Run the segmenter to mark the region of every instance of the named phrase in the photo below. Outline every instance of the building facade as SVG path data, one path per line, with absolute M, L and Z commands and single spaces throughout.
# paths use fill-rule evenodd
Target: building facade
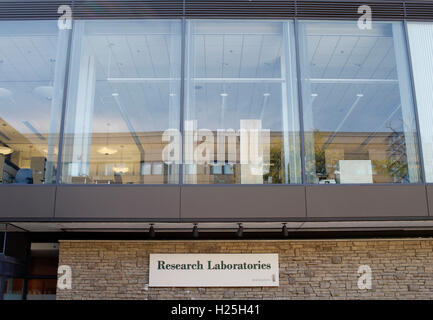
M 433 1 L 234 1 L 111 1 L 6 1 L 0 0 L 0 203 L 0 223 L 4 234 L 0 264 L 1 284 L 0 299 L 114 299 L 217 298 L 433 298 L 432 241 L 433 215 Z M 149 287 L 150 254 L 279 254 L 279 287 L 218 287 Z M 58 266 L 68 266 L 72 272 L 72 288 L 57 289 Z M 358 267 L 366 265 L 372 270 L 372 287 L 361 289 L 357 286 Z

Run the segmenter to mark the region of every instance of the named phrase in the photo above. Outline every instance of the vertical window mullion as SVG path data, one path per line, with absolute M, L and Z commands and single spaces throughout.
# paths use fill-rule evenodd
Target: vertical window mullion
M 413 103 L 415 119 L 416 131 L 418 146 L 419 161 L 420 165 L 421 172 L 421 182 L 426 182 L 426 177 L 424 163 L 424 159 L 422 142 L 420 128 L 418 109 L 418 104 L 415 89 L 412 58 L 408 32 L 407 22 L 408 21 L 404 20 L 404 36 L 405 42 L 408 58 L 409 69 L 411 88 L 412 95 L 413 99 Z
M 299 33 L 299 23 L 297 18 L 295 18 L 294 21 L 295 46 L 296 57 L 296 61 L 297 89 L 298 96 L 299 114 L 300 137 L 301 153 L 301 161 L 302 179 L 302 183 L 306 185 L 306 175 L 305 156 L 304 133 L 303 105 L 302 84 L 302 80 L 300 66 L 300 55 L 299 50 L 300 46 Z
M 64 136 L 65 122 L 67 101 L 68 87 L 69 81 L 70 62 L 72 47 L 72 43 L 74 20 L 71 20 L 71 28 L 69 31 L 69 37 L 67 50 L 66 67 L 65 71 L 64 90 L 63 95 L 61 115 L 59 131 L 58 152 L 57 165 L 56 180 L 55 178 L 56 184 L 61 184 L 62 162 L 62 158 L 64 142 Z
M 180 122 L 179 126 L 180 138 L 180 151 L 179 158 L 180 162 L 179 167 L 179 184 L 182 185 L 183 183 L 183 174 L 184 166 L 183 162 L 184 156 L 184 119 L 185 97 L 185 79 L 186 53 L 186 33 L 188 32 L 187 23 L 188 23 L 183 15 L 182 20 L 182 24 L 181 35 L 182 39 L 181 48 L 181 78 L 180 87 L 181 85 L 180 92 L 180 113 L 179 118 Z

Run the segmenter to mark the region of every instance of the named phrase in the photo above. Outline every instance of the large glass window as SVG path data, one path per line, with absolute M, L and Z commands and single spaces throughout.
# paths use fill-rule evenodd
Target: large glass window
M 181 21 L 161 20 L 86 20 L 74 22 L 74 26 L 64 139 L 62 183 L 105 184 L 147 184 L 178 183 L 178 164 L 163 162 L 163 150 L 168 143 L 178 143 L 163 137 L 166 130 L 179 130 L 179 121 L 181 53 Z
M 192 184 L 272 184 L 301 183 L 301 172 L 299 140 L 299 126 L 293 24 L 287 21 L 283 22 L 279 21 L 194 20 L 189 22 L 187 29 L 187 43 L 185 79 L 186 83 L 184 121 L 184 182 Z
M 307 183 L 415 183 L 420 181 L 418 152 L 409 72 L 403 25 L 399 22 L 383 23 L 373 23 L 372 29 L 359 29 L 355 22 L 300 22 L 300 50 L 305 137 L 306 177 Z
M 58 30 L 57 21 L 1 21 L 0 26 L 0 183 L 7 184 L 11 183 L 24 184 L 46 184 L 55 182 L 58 151 L 58 138 L 61 110 L 63 98 L 67 50 L 69 34 L 67 30 Z
M 61 182 L 76 184 L 156 184 L 179 183 L 180 165 L 183 160 L 183 182 L 189 184 L 285 184 L 302 182 L 296 64 L 293 21 L 213 20 L 189 20 L 185 29 L 184 94 L 181 94 L 181 20 L 79 20 L 74 22 L 62 153 Z M 300 21 L 299 26 L 299 49 L 303 106 L 306 183 L 416 183 L 421 181 L 413 103 L 403 22 L 374 22 L 372 29 L 359 29 L 356 22 Z M 0 36 L 0 183 L 42 184 L 55 182 L 57 170 L 58 142 L 69 36 L 69 30 L 58 30 L 57 21 L 2 21 Z M 428 23 L 408 23 L 427 182 L 433 182 L 433 127 L 430 123 L 433 100 L 430 85 L 433 26 Z M 184 97 L 184 108 L 181 115 L 180 101 Z
M 423 156 L 425 171 L 426 182 L 433 182 L 433 23 L 408 23 L 408 34 L 413 72 L 414 84 L 416 96 L 419 119 L 419 128 L 421 137 Z

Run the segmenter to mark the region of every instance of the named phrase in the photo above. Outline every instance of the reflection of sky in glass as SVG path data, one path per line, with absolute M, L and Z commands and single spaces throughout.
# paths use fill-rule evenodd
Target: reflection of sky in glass
M 319 22 L 305 24 L 306 35 L 305 42 L 305 48 L 308 64 L 303 66 L 304 75 L 310 86 L 310 97 L 304 97 L 306 105 L 311 103 L 314 116 L 313 127 L 305 128 L 307 130 L 335 131 L 341 123 L 340 132 L 379 132 L 403 131 L 402 114 L 400 107 L 400 95 L 397 75 L 392 24 L 373 24 L 373 30 L 361 30 L 357 28 L 356 22 L 334 23 Z M 342 119 L 350 112 L 346 120 L 342 124 Z
M 220 84 L 197 85 L 193 88 L 195 95 L 196 110 L 195 117 L 201 127 L 213 130 L 221 128 L 226 128 L 239 129 L 241 119 L 262 119 L 262 124 L 263 128 L 278 131 L 282 131 L 281 112 L 281 84 L 244 83 L 245 84 L 228 84 L 224 86 Z M 222 97 L 221 92 L 224 92 Z
M 160 132 L 172 127 L 176 128 L 180 125 L 178 119 L 170 123 L 169 118 L 175 119 L 179 113 L 180 65 L 180 23 L 176 21 L 111 21 L 86 21 L 83 42 L 84 51 L 95 57 L 95 73 L 96 77 L 92 132 L 97 133 L 107 132 L 107 123 L 110 123 L 109 132 L 114 133 L 126 133 L 131 132 L 122 114 L 128 118 L 136 133 L 145 132 Z M 66 131 L 74 129 L 67 126 Z
M 282 131 L 282 79 L 287 71 L 283 70 L 284 42 L 283 28 L 288 25 L 278 21 L 260 22 L 245 21 L 241 23 L 233 21 L 201 21 L 192 23 L 190 48 L 192 61 L 190 85 L 190 99 L 187 113 L 188 119 L 198 119 L 198 128 L 206 128 L 212 130 L 227 128 L 239 130 L 241 119 L 262 119 L 262 128 L 274 131 Z
M 57 21 L 34 21 L 30 22 L 2 21 L 0 31 L 0 117 L 21 134 L 29 134 L 34 133 L 23 121 L 28 121 L 40 134 L 47 134 L 49 130 L 51 103 L 51 98 L 48 90 L 40 87 L 52 86 L 57 48 L 57 38 L 58 32 Z

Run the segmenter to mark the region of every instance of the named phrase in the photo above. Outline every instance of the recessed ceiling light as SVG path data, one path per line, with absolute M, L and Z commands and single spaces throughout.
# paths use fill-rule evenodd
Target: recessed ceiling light
M 357 94 L 357 97 L 361 97 L 365 96 L 361 93 Z
M 317 97 L 319 95 L 316 93 L 312 93 L 311 96 L 313 97 Z
M 225 97 L 229 96 L 228 95 L 227 93 L 221 93 L 220 96 Z
M 117 151 L 116 149 L 107 147 L 103 147 L 97 150 L 97 152 L 101 154 L 107 155 L 111 155 L 116 153 Z
M 119 96 L 119 94 L 117 93 L 112 93 L 112 96 L 115 97 Z
M 263 95 L 266 97 L 270 96 L 270 93 L 264 93 Z

